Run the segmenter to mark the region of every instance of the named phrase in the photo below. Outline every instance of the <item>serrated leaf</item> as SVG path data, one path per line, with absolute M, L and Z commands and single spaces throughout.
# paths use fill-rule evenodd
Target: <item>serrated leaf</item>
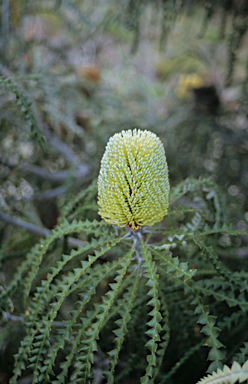
M 217 361 L 220 360 L 224 359 L 225 357 L 222 352 L 218 349 L 214 348 L 211 348 L 208 355 L 207 360 Z

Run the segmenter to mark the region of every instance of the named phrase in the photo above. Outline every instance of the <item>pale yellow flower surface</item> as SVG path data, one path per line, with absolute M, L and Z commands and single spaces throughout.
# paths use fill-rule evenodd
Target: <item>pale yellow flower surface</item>
M 167 213 L 169 201 L 169 190 L 168 169 L 163 145 L 159 138 L 152 132 L 134 129 L 115 134 L 109 141 L 102 159 L 100 171 L 98 179 L 98 193 L 99 215 L 106 221 L 112 224 L 120 226 L 126 226 L 133 230 L 135 230 L 144 225 L 151 225 L 162 220 Z

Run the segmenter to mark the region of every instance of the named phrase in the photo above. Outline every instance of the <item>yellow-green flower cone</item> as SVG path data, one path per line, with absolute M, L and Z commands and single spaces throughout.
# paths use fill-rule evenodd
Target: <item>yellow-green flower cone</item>
M 168 169 L 163 145 L 159 138 L 152 132 L 139 130 L 134 129 L 115 134 L 109 141 L 102 159 L 100 171 L 98 179 L 98 193 L 99 215 L 106 221 L 112 224 L 120 226 L 128 226 L 130 229 L 135 230 L 144 225 L 151 225 L 162 220 L 167 213 L 169 201 L 169 190 Z

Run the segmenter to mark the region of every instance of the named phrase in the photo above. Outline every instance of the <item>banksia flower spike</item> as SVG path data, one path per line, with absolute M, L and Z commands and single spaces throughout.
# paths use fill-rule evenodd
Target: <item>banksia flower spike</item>
M 152 132 L 133 129 L 115 134 L 109 141 L 102 159 L 100 171 L 98 179 L 98 193 L 99 215 L 106 221 L 112 224 L 120 226 L 128 226 L 129 229 L 136 230 L 141 226 L 146 225 L 151 225 L 162 220 L 167 213 L 169 201 L 169 192 L 168 169 L 163 145 L 159 138 Z

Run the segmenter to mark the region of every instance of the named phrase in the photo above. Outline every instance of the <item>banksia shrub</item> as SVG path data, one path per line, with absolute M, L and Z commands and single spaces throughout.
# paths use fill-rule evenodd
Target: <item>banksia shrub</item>
M 120 226 L 128 226 L 130 229 L 135 230 L 144 225 L 151 225 L 162 220 L 167 213 L 169 201 L 169 190 L 168 169 L 163 145 L 160 140 L 154 133 L 147 131 L 143 131 L 134 129 L 115 134 L 109 141 L 102 159 L 100 172 L 98 180 L 98 202 L 100 207 L 99 213 L 104 220 L 110 223 Z
M 224 383 L 226 379 L 239 380 L 247 377 L 247 364 L 241 366 L 248 357 L 247 338 L 247 314 L 248 310 L 247 293 L 247 263 L 233 263 L 237 242 L 230 239 L 234 236 L 247 236 L 246 232 L 232 228 L 227 222 L 225 213 L 228 209 L 217 186 L 208 179 L 189 179 L 172 188 L 170 194 L 170 208 L 165 227 L 147 229 L 140 226 L 159 222 L 167 212 L 169 195 L 168 171 L 163 145 L 157 136 L 151 132 L 135 130 L 116 134 L 110 139 L 102 160 L 98 184 L 99 211 L 104 220 L 87 220 L 86 208 L 98 209 L 94 199 L 97 193 L 96 181 L 63 206 L 58 224 L 49 234 L 32 248 L 18 266 L 13 278 L 0 289 L 0 310 L 3 314 L 2 324 L 9 322 L 7 329 L 11 330 L 17 321 L 24 336 L 14 356 L 14 364 L 9 383 L 15 384 L 27 379 L 34 384 L 56 384 L 65 383 L 88 384 L 96 382 L 98 377 L 108 384 L 125 384 L 129 382 L 144 384 L 185 383 L 185 372 L 187 372 L 187 384 L 195 384 L 208 368 L 209 373 L 216 371 L 212 376 L 208 376 L 199 383 Z M 231 360 L 239 359 L 232 369 L 226 367 L 222 370 L 225 349 Z M 240 353 L 232 347 L 239 337 Z M 110 223 L 125 227 L 116 232 Z
M 214 183 L 205 179 L 188 179 L 172 189 L 170 195 L 172 205 L 167 219 L 167 228 L 127 231 L 123 227 L 117 233 L 109 223 L 104 221 L 75 220 L 83 215 L 80 209 L 95 201 L 96 187 L 95 181 L 63 207 L 59 224 L 47 237 L 34 246 L 19 265 L 12 279 L 0 292 L 0 308 L 10 329 L 18 320 L 25 334 L 15 355 L 15 360 L 10 384 L 15 384 L 28 374 L 34 384 L 56 384 L 65 383 L 88 384 L 96 381 L 96 371 L 105 378 L 107 384 L 125 384 L 129 382 L 149 384 L 185 383 L 185 373 L 182 380 L 177 380 L 181 373 L 187 371 L 187 384 L 195 384 L 207 369 L 205 361 L 209 361 L 208 372 L 217 371 L 218 384 L 222 383 L 226 376 L 238 379 L 247 371 L 246 365 L 240 368 L 247 356 L 247 269 L 241 270 L 230 269 L 218 259 L 219 252 L 227 258 L 235 251 L 236 243 L 220 247 L 225 238 L 247 234 L 223 223 L 221 208 L 227 209 Z M 137 209 L 143 219 L 142 223 L 151 222 L 152 213 L 158 219 L 166 212 L 168 195 L 168 179 L 163 185 L 163 171 L 167 177 L 167 169 L 162 145 L 157 137 L 149 132 L 129 131 L 114 136 L 108 145 L 101 165 L 107 177 L 106 182 L 120 194 L 128 206 L 129 198 L 123 198 L 125 185 L 111 179 L 109 175 L 121 175 L 122 181 L 129 180 L 131 193 L 143 194 Z M 239 357 L 239 365 L 229 370 L 220 371 L 222 365 L 224 342 L 231 359 Z M 147 198 L 150 210 L 158 205 L 152 206 L 151 192 L 158 198 L 161 194 L 161 213 L 155 210 L 150 213 L 145 204 Z M 231 327 L 237 329 L 240 341 L 244 343 L 239 353 L 232 348 L 237 333 L 230 332 Z M 137 218 L 130 215 L 129 225 L 140 223 Z M 22 306 L 16 305 L 16 297 L 24 298 Z M 138 181 L 151 191 L 145 195 Z M 100 188 L 104 186 L 102 170 L 99 179 Z M 181 205 L 194 200 L 195 207 Z M 121 158 L 127 175 L 120 171 Z M 9 313 L 12 301 L 15 306 L 13 315 Z M 70 238 L 73 234 L 78 234 L 80 239 Z M 69 244 L 65 253 L 64 246 L 66 240 Z M 47 260 L 52 258 L 54 263 L 48 265 Z M 181 199 L 180 205 L 175 207 L 175 202 Z M 210 382 L 208 376 L 202 383 Z M 153 167 L 150 159 L 155 159 Z M 117 204 L 113 194 L 113 204 Z M 162 195 L 163 187 L 167 193 Z M 136 146 L 132 146 L 133 138 Z M 114 172 L 114 164 L 118 171 Z M 135 205 L 130 207 L 134 211 Z

